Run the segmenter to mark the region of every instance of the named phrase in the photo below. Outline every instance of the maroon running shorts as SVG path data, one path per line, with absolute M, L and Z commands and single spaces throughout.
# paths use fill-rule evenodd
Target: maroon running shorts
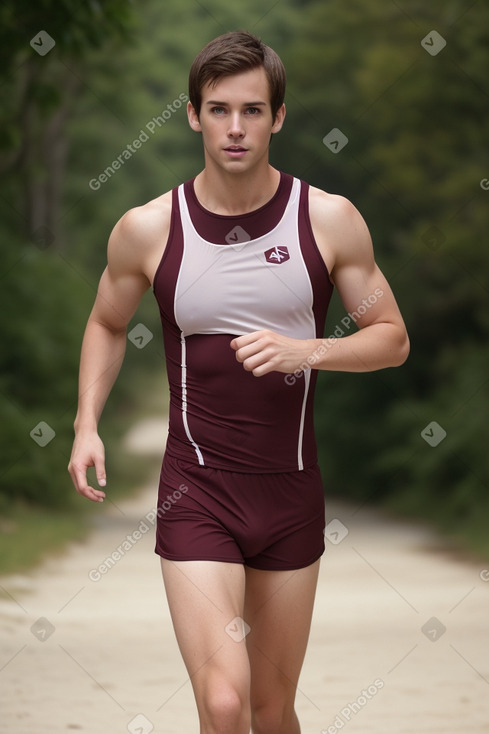
M 305 470 L 282 473 L 254 474 L 215 469 L 176 459 L 165 453 L 160 477 L 155 552 L 164 558 L 176 561 L 203 560 L 240 563 L 262 570 L 291 570 L 309 566 L 325 552 L 324 533 L 325 522 L 323 486 L 318 465 Z

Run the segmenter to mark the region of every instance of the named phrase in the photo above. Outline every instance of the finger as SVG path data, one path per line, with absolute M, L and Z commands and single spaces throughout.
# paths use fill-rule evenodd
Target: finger
M 257 341 L 263 335 L 263 331 L 256 331 L 248 334 L 243 335 L 239 337 L 235 337 L 230 343 L 231 347 L 236 350 L 251 344 Z
M 252 371 L 252 375 L 255 377 L 261 377 L 273 371 L 273 369 L 272 368 L 267 366 L 268 365 L 261 365 L 261 366 L 253 370 Z
M 270 355 L 263 350 L 259 352 L 255 353 L 241 361 L 244 369 L 248 372 L 252 372 L 254 376 L 260 376 L 274 370 L 273 361 Z
M 249 349 L 247 348 L 241 348 L 236 354 L 236 358 L 238 362 L 242 363 L 244 367 L 247 371 L 252 371 L 252 369 L 260 363 L 260 351 L 257 351 L 256 348 Z
M 88 499 L 94 502 L 103 502 L 106 496 L 105 492 L 98 490 L 87 485 L 85 489 L 79 492 L 83 496 Z
M 106 480 L 105 459 L 103 455 L 101 456 L 95 457 L 94 461 L 97 480 L 100 487 L 106 487 Z
M 240 347 L 236 352 L 236 360 L 242 363 L 256 356 L 257 358 L 262 360 L 266 358 L 266 354 L 265 356 L 264 353 L 267 348 L 266 344 L 262 338 L 259 338 L 251 343 Z
M 92 501 L 103 502 L 106 495 L 103 491 L 95 489 L 88 485 L 86 473 L 88 467 L 79 465 L 72 463 L 69 469 L 70 474 L 76 490 L 79 494 Z

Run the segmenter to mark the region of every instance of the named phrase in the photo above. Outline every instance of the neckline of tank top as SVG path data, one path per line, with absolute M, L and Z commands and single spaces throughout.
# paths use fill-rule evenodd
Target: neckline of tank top
M 273 207 L 283 196 L 288 200 L 292 191 L 293 179 L 292 175 L 280 171 L 280 180 L 277 188 L 273 196 L 264 204 L 258 208 L 242 214 L 228 215 L 223 215 L 215 213 L 205 208 L 199 201 L 195 193 L 194 185 L 195 177 L 187 181 L 184 185 L 184 192 L 190 214 L 191 212 L 190 206 L 194 206 L 203 214 L 207 216 L 226 221 L 236 220 L 254 216 L 261 213 L 267 209 Z
M 294 200 L 298 199 L 300 194 L 300 181 L 288 174 L 284 174 L 284 185 L 283 189 L 273 203 L 273 208 L 271 202 L 267 205 L 271 207 L 265 216 L 262 208 L 249 213 L 251 218 L 246 220 L 245 226 L 249 229 L 252 222 L 267 220 L 268 226 L 258 233 L 244 230 L 248 237 L 242 241 L 237 241 L 235 246 L 239 244 L 239 250 L 244 244 L 258 243 L 275 234 L 284 221 L 290 205 L 295 182 L 299 185 Z M 238 223 L 243 220 L 238 216 L 230 219 L 224 216 L 215 215 L 214 226 L 222 229 L 222 237 L 212 236 L 202 233 L 202 220 L 204 220 L 204 229 L 211 224 L 202 210 L 192 211 L 193 204 L 189 204 L 184 188 L 182 193 L 182 204 L 185 208 L 188 225 L 197 238 L 205 244 L 216 248 L 229 247 L 233 245 L 228 238 L 231 233 L 229 229 L 233 222 Z M 290 178 L 290 190 L 286 182 Z M 201 220 L 200 226 L 198 220 Z M 220 239 L 224 241 L 215 241 Z

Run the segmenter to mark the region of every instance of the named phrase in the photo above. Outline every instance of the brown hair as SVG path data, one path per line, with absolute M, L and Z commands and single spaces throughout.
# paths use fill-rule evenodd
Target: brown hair
M 196 57 L 191 67 L 189 77 L 189 95 L 190 101 L 198 116 L 200 113 L 203 87 L 209 84 L 215 84 L 221 78 L 260 67 L 264 68 L 268 80 L 272 115 L 274 120 L 284 100 L 286 83 L 286 73 L 281 60 L 275 51 L 261 42 L 259 38 L 245 31 L 233 31 L 220 36 L 207 44 Z

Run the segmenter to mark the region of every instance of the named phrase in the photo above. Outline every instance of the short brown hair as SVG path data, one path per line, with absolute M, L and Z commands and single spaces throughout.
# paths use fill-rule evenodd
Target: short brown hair
M 233 31 L 220 36 L 207 44 L 196 57 L 191 67 L 189 77 L 189 95 L 190 101 L 198 116 L 200 113 L 203 87 L 209 84 L 215 84 L 220 78 L 240 73 L 263 66 L 269 84 L 272 115 L 274 120 L 284 100 L 286 83 L 286 75 L 283 63 L 275 51 L 261 42 L 259 38 L 245 31 Z

